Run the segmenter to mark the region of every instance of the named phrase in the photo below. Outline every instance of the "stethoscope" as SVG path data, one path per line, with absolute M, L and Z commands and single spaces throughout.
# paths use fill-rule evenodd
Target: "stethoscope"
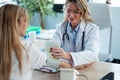
M 66 25 L 65 32 L 64 32 L 62 37 L 62 41 L 64 41 L 65 37 L 66 34 L 68 40 L 70 40 L 69 36 L 67 32 L 67 29 L 68 25 Z M 82 36 L 82 50 L 84 50 L 84 41 L 85 33 L 85 29 L 87 25 L 86 23 L 83 33 L 82 31 L 83 35 Z M 67 22 L 67 24 L 68 24 L 68 23 Z

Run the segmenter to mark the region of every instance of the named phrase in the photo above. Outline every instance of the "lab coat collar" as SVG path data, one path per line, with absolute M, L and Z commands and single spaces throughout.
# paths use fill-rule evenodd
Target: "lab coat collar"
M 87 23 L 82 19 L 81 20 L 80 24 L 79 22 L 80 28 L 79 28 L 82 32 L 86 30 L 85 29 Z M 62 23 L 62 27 L 63 25 L 65 30 L 66 26 L 68 26 L 68 21 L 66 21 Z
M 85 29 L 87 22 L 86 24 L 84 20 L 81 20 L 80 29 L 82 32 L 86 30 Z
M 68 32 L 72 32 L 73 31 L 78 32 L 79 30 L 80 24 L 80 22 L 74 30 L 73 30 L 69 22 L 67 26 L 69 26 L 67 28 Z

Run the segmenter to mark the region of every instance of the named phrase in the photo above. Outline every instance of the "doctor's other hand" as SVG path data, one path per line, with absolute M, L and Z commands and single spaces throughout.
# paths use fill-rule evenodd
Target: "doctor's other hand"
M 50 52 L 52 52 L 52 56 L 55 58 L 59 59 L 60 58 L 70 60 L 71 58 L 71 56 L 69 52 L 65 52 L 62 48 L 52 48 L 51 47 Z

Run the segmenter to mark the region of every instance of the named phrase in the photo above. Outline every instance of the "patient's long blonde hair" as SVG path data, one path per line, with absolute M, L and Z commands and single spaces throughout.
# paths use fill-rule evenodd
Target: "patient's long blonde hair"
M 26 19 L 28 18 L 27 15 L 26 11 L 23 8 L 16 5 L 10 4 L 5 4 L 7 5 L 3 5 L 0 9 L 0 80 L 9 80 L 11 75 L 12 67 L 12 55 L 14 50 L 16 57 L 18 61 L 20 73 L 22 70 L 22 65 L 23 47 L 20 41 L 20 34 L 18 30 L 18 26 L 19 18 L 21 17 L 25 17 Z

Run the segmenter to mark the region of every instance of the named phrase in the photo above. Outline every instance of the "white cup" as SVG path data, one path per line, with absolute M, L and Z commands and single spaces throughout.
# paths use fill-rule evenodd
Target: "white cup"
M 72 68 L 60 68 L 60 80 L 76 80 L 77 78 L 77 74 L 78 74 L 80 73 L 76 70 Z
M 36 40 L 36 33 L 37 32 L 33 31 L 28 33 L 29 35 L 29 39 L 33 42 L 37 41 Z

